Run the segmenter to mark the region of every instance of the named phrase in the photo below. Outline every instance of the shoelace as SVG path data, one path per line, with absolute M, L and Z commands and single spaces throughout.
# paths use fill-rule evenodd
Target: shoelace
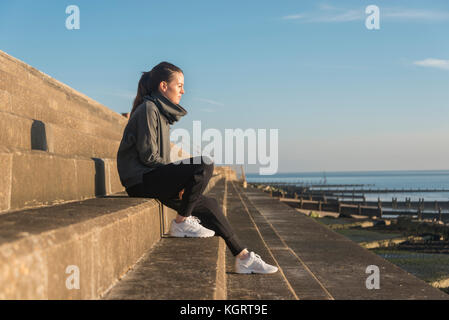
M 260 255 L 254 253 L 254 257 L 253 255 L 254 259 L 253 258 L 252 262 L 257 261 L 263 262 L 263 261 L 260 256 Z M 249 256 L 246 260 L 247 264 L 250 260 L 249 258 L 252 256 L 250 254 Z
M 195 216 L 190 216 L 186 219 L 186 223 L 187 222 L 192 225 L 199 225 L 201 221 L 200 220 L 200 219 Z
M 258 262 L 258 263 L 264 267 L 267 265 L 266 262 L 265 262 L 261 259 L 260 255 L 254 253 L 254 261 Z
M 257 260 L 261 262 L 263 262 L 263 261 L 260 256 L 261 255 L 255 254 L 254 253 L 255 260 Z

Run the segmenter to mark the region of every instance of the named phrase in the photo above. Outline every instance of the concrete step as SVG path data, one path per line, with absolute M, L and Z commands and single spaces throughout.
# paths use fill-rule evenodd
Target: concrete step
M 224 241 L 217 237 L 203 239 L 199 238 L 186 239 L 176 238 L 164 238 L 134 266 L 132 270 L 122 278 L 118 284 L 111 289 L 102 299 L 109 300 L 204 300 L 225 299 L 224 281 L 219 278 L 223 278 L 224 271 L 219 270 L 225 266 L 218 252 L 224 252 Z
M 276 299 L 297 299 L 296 294 L 291 288 L 291 286 L 282 272 L 268 275 L 253 274 L 249 275 L 235 273 L 234 267 L 235 257 L 228 251 L 226 255 L 227 297 L 232 300 L 248 299 L 252 300 L 259 299 L 269 300 Z M 244 245 L 246 245 L 249 250 L 259 254 L 264 261 L 273 265 L 278 265 L 266 244 L 265 240 L 253 220 L 252 216 L 248 213 L 246 205 L 241 196 L 241 190 L 238 189 L 235 182 L 228 181 L 227 186 L 227 218 Z
M 107 195 L 125 191 L 120 181 L 115 158 L 93 158 L 78 156 L 59 155 L 48 152 L 35 150 L 27 151 L 11 147 L 0 146 L 0 214 L 14 210 L 59 204 L 70 201 L 84 200 L 98 196 Z M 220 174 L 220 168 L 216 167 L 216 172 Z
M 115 195 L 58 205 L 5 213 L 0 216 L 0 299 L 97 299 L 111 288 L 117 280 L 121 277 L 168 232 L 171 221 L 176 216 L 176 212 L 153 199 L 137 198 L 129 198 L 124 192 Z M 66 282 L 72 283 L 76 268 L 79 278 L 79 289 L 70 289 Z M 221 175 L 214 175 L 206 189 L 207 193 L 221 179 Z M 214 247 L 221 246 L 224 254 L 224 244 L 215 239 L 206 249 L 214 252 Z M 191 258 L 192 251 L 188 249 L 185 253 L 187 261 Z
M 107 159 L 80 157 L 73 157 L 57 155 L 42 151 L 25 151 L 18 149 L 8 148 L 0 146 L 0 159 L 1 163 L 0 170 L 0 212 L 15 210 L 46 205 L 52 205 L 70 201 L 82 200 L 96 196 L 116 193 L 124 190 L 119 179 L 115 159 Z
M 125 118 L 90 98 L 60 82 L 0 50 L 0 110 L 47 123 L 51 123 L 101 137 L 119 140 L 123 129 L 127 122 Z
M 225 242 L 220 238 L 216 236 L 209 238 L 173 238 L 166 235 L 151 251 L 147 252 L 137 264 L 108 292 L 104 295 L 103 299 L 110 300 L 140 299 L 145 300 L 174 300 L 178 299 L 199 300 L 226 299 L 225 276 L 225 265 L 224 258 L 226 247 Z M 225 179 L 221 179 L 207 194 L 217 199 L 220 204 L 224 205 L 225 189 Z
M 93 199 L 50 207 L 13 212 L 0 215 L 0 299 L 96 299 L 104 292 L 137 261 L 142 254 L 150 249 L 161 237 L 162 224 L 160 203 L 154 200 L 130 198 L 124 195 L 116 195 L 108 197 Z M 79 273 L 79 289 L 69 289 L 65 283 L 71 274 L 66 273 L 69 266 L 76 266 Z
M 373 253 L 363 248 L 356 243 L 316 222 L 311 218 L 299 213 L 295 209 L 255 188 L 244 189 L 232 182 L 236 194 L 239 194 L 249 213 L 267 245 L 299 299 L 442 299 L 448 299 L 449 295 L 433 287 Z M 366 283 L 368 278 L 372 273 L 367 271 L 367 266 L 377 266 L 379 269 L 380 289 L 368 289 Z
M 41 150 L 56 154 L 63 155 L 103 158 L 115 158 L 120 144 L 120 140 L 113 140 L 86 133 L 80 131 L 50 123 L 46 123 L 32 119 L 0 111 L 0 145 L 26 150 Z

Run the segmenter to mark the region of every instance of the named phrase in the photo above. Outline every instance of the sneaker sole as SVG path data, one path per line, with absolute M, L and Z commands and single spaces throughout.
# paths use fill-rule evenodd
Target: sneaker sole
M 194 236 L 186 234 L 170 234 L 171 237 L 186 238 L 207 238 L 212 237 L 216 234 L 214 232 L 214 234 L 202 236 Z
M 256 272 L 252 271 L 246 272 L 235 272 L 238 274 L 273 274 L 279 271 L 277 270 L 273 272 Z
M 279 269 L 276 270 L 272 272 L 258 272 L 246 270 L 244 271 L 236 271 L 237 274 L 273 274 L 279 271 L 277 270 Z

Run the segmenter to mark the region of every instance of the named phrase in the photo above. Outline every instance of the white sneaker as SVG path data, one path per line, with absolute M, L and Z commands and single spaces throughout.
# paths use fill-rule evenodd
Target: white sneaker
M 270 265 L 264 262 L 259 255 L 255 254 L 254 252 L 250 252 L 249 257 L 243 260 L 239 258 L 236 258 L 235 265 L 235 269 L 236 273 L 248 274 L 251 273 L 268 274 L 278 272 L 278 267 Z
M 210 237 L 214 236 L 215 232 L 200 225 L 200 221 L 197 217 L 193 216 L 189 216 L 182 222 L 177 224 L 175 220 L 172 221 L 170 229 L 170 235 L 174 237 L 202 237 L 200 238 Z

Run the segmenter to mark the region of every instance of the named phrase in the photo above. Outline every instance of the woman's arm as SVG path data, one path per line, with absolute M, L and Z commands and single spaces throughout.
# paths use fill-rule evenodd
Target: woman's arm
M 159 124 L 158 120 L 158 115 L 154 109 L 146 107 L 147 111 L 148 112 L 144 112 L 141 117 L 138 118 L 137 123 L 137 136 L 136 147 L 139 154 L 139 158 L 142 163 L 147 166 L 151 167 L 160 166 L 165 164 L 159 153 L 159 143 L 158 128 Z

